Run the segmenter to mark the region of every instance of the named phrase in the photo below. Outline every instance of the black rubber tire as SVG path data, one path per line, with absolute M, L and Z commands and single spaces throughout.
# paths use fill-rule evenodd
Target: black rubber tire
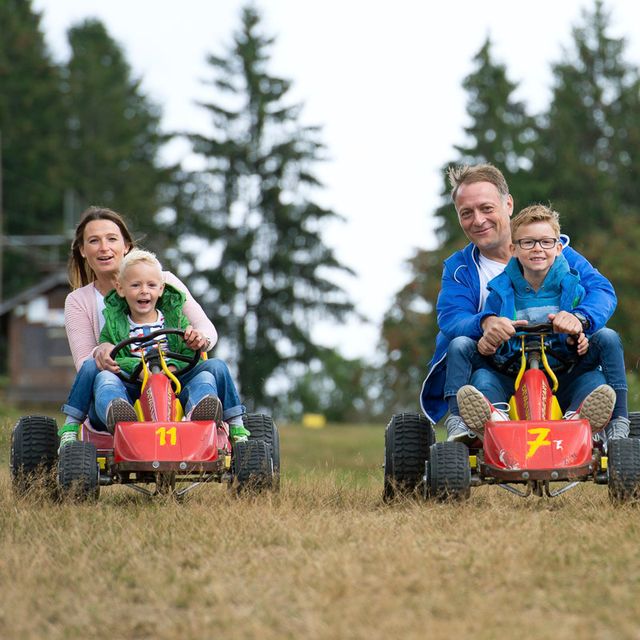
M 409 495 L 417 491 L 422 485 L 425 468 L 425 463 L 429 454 L 429 448 L 435 441 L 435 433 L 431 424 L 422 414 L 414 413 L 402 413 L 393 416 L 387 426 L 385 432 L 384 490 L 382 498 L 386 501 L 390 501 L 399 496 Z
M 632 438 L 640 439 L 640 412 L 629 412 L 630 430 L 629 437 Z
M 269 445 L 262 440 L 250 440 L 235 444 L 233 448 L 233 465 L 238 491 L 262 491 L 274 488 L 274 477 L 273 464 Z
M 58 466 L 58 482 L 61 494 L 65 498 L 69 498 L 81 501 L 89 501 L 98 500 L 100 487 L 99 480 L 99 471 L 97 462 L 96 447 L 91 443 L 83 441 L 76 441 L 66 445 L 61 449 Z
M 613 503 L 619 504 L 640 498 L 640 440 L 633 438 L 625 438 L 610 441 L 608 445 L 608 479 L 609 497 Z
M 467 500 L 470 495 L 471 474 L 469 460 L 469 450 L 466 445 L 460 442 L 439 442 L 432 445 L 430 449 L 428 470 L 429 494 L 440 501 L 453 500 Z
M 263 414 L 247 414 L 243 416 L 243 424 L 250 432 L 249 440 L 261 440 L 267 443 L 270 449 L 270 454 L 273 461 L 273 466 L 274 474 L 279 478 L 280 470 L 280 445 L 279 432 L 277 427 L 270 416 Z
M 54 470 L 58 458 L 57 451 L 59 444 L 56 421 L 48 416 L 22 416 L 14 427 L 11 435 L 10 464 L 11 479 L 13 488 L 17 495 L 23 495 L 36 485 L 41 486 L 46 490 L 55 493 L 56 489 Z

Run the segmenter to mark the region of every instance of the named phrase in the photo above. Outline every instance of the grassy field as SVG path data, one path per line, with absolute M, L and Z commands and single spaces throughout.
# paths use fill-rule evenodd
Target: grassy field
M 82 638 L 102 636 L 120 638 L 463 638 L 640 638 L 640 513 L 634 505 L 615 509 L 608 502 L 606 487 L 585 485 L 556 499 L 522 499 L 490 486 L 474 490 L 468 504 L 454 505 L 406 501 L 389 506 L 381 501 L 384 426 L 330 426 L 319 431 L 293 426 L 281 426 L 283 480 L 280 495 L 237 498 L 220 486 L 203 486 L 178 505 L 170 500 L 151 500 L 120 487 L 106 488 L 96 505 L 52 504 L 37 495 L 18 500 L 11 493 L 7 463 L 8 435 L 14 416 L 8 416 L 0 429 L 3 463 L 0 475 L 0 638 Z

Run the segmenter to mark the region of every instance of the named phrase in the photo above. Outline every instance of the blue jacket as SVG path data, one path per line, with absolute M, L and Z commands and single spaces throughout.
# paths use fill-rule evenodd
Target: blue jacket
M 478 270 L 479 251 L 472 243 L 455 253 L 444 262 L 441 289 L 437 303 L 437 316 L 440 332 L 436 339 L 435 351 L 420 393 L 421 408 L 428 419 L 434 423 L 444 416 L 448 408 L 443 396 L 446 371 L 446 357 L 449 342 L 455 337 L 464 336 L 477 340 L 483 335 L 481 324 L 484 318 L 495 313 L 480 309 L 480 282 Z M 563 244 L 563 254 L 570 267 L 576 271 L 586 292 L 584 299 L 572 311 L 582 313 L 590 322 L 590 331 L 594 332 L 604 327 L 616 308 L 617 300 L 613 287 L 609 281 L 583 257 L 569 246 L 569 237 L 562 235 L 561 239 Z
M 490 292 L 485 305 L 485 312 L 491 312 L 498 316 L 516 319 L 516 293 L 520 302 L 518 306 L 531 307 L 539 307 L 535 300 L 539 298 L 523 277 L 518 260 L 513 257 L 506 266 L 504 271 L 489 282 L 487 288 Z M 559 310 L 574 311 L 584 298 L 586 292 L 576 271 L 570 268 L 564 255 L 560 254 L 555 260 L 544 281 L 543 287 L 559 301 Z M 515 350 L 519 350 L 519 339 L 515 338 L 502 345 L 495 357 L 504 361 L 513 354 Z M 566 336 L 553 336 L 550 341 L 552 348 L 560 353 L 568 351 L 566 345 Z M 550 364 L 554 367 L 554 359 L 550 357 Z M 591 326 L 587 333 L 593 333 Z

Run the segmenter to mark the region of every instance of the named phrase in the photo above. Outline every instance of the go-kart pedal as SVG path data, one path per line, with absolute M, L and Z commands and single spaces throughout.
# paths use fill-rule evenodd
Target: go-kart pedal
M 109 405 L 107 411 L 107 419 L 106 423 L 107 429 L 113 435 L 115 431 L 115 425 L 119 422 L 136 422 L 138 418 L 134 408 L 129 402 L 121 398 L 115 398 Z
M 218 425 L 222 420 L 223 408 L 221 402 L 217 396 L 207 395 L 199 401 L 190 412 L 189 419 L 195 421 L 213 421 Z

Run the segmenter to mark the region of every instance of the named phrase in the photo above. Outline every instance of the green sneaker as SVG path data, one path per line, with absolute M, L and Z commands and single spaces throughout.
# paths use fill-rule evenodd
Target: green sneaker
M 230 424 L 230 436 L 234 444 L 240 442 L 246 442 L 251 433 L 242 425 Z
M 60 443 L 58 451 L 59 454 L 62 448 L 71 442 L 77 442 L 80 425 L 76 423 L 67 423 L 58 429 L 58 434 L 60 438 Z

